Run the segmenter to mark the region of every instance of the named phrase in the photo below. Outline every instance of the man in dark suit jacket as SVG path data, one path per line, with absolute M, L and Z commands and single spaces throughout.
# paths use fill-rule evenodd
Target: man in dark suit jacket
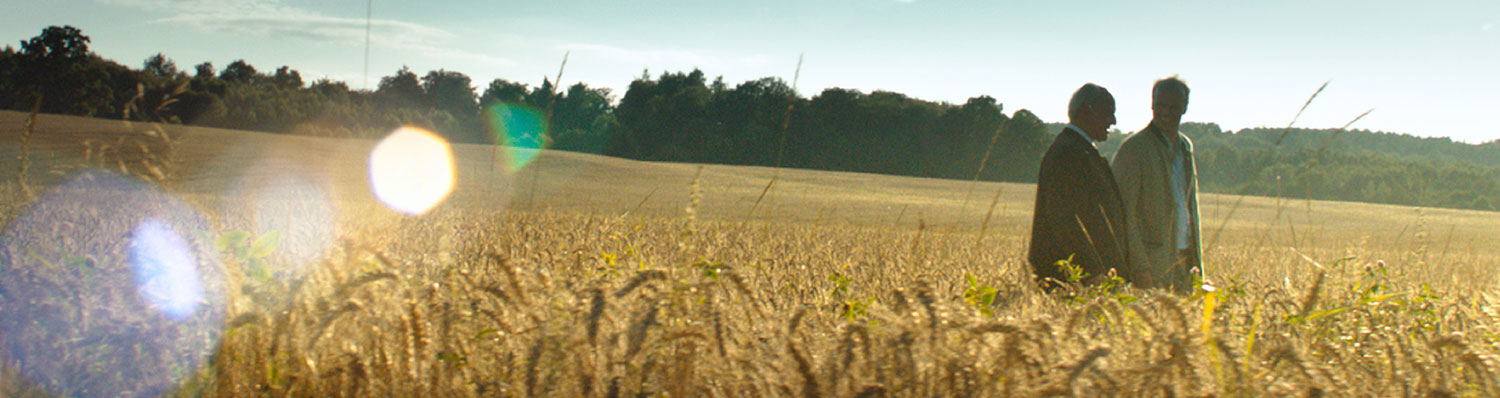
M 1116 123 L 1113 96 L 1102 87 L 1089 82 L 1073 94 L 1069 106 L 1070 123 L 1055 139 L 1042 159 L 1037 187 L 1029 260 L 1038 279 L 1049 290 L 1056 284 L 1046 280 L 1066 281 L 1066 275 L 1056 263 L 1069 258 L 1086 273 L 1085 282 L 1094 282 L 1109 274 L 1112 268 L 1118 275 L 1128 279 L 1132 271 L 1126 235 L 1125 213 L 1120 193 L 1109 164 L 1099 153 L 1093 142 L 1107 140 L 1109 127 Z

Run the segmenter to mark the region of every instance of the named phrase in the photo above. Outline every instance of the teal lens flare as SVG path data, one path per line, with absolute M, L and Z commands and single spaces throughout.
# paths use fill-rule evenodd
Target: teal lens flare
M 548 147 L 548 125 L 544 115 L 535 109 L 520 104 L 494 104 L 485 108 L 484 115 L 491 135 L 506 154 L 504 161 L 512 172 L 522 169 L 536 157 L 540 150 Z

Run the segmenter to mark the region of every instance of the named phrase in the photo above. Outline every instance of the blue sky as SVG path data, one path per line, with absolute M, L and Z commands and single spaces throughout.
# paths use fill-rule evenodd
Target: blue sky
M 732 84 L 769 75 L 791 79 L 799 54 L 806 54 L 798 90 L 809 97 L 828 87 L 894 91 L 925 99 L 961 103 L 972 96 L 989 95 L 1004 103 L 1007 113 L 1025 107 L 1048 121 L 1064 121 L 1067 96 L 1086 81 L 1101 84 L 1115 93 L 1121 130 L 1135 131 L 1149 122 L 1149 86 L 1155 79 L 1178 73 L 1194 88 L 1187 121 L 1219 122 L 1224 127 L 1284 126 L 1319 84 L 1332 82 L 1297 124 L 1306 127 L 1339 127 L 1371 107 L 1376 110 L 1354 127 L 1430 136 L 1448 136 L 1474 143 L 1500 139 L 1500 74 L 1500 1 L 1075 1 L 823 0 L 742 2 L 669 0 L 607 1 L 562 0 L 543 2 L 485 1 L 397 2 L 374 0 L 369 86 L 406 64 L 419 73 L 441 68 L 471 75 L 479 91 L 494 77 L 538 85 L 543 76 L 555 74 L 564 52 L 572 52 L 562 82 L 613 88 L 618 96 L 641 73 L 701 69 Z M 51 25 L 75 25 L 92 38 L 92 51 L 136 68 L 149 55 L 162 51 L 184 69 L 208 60 L 220 68 L 241 57 L 265 72 L 287 64 L 310 80 L 327 76 L 363 87 L 366 1 L 242 0 L 21 0 L 0 16 L 0 37 L 12 46 Z

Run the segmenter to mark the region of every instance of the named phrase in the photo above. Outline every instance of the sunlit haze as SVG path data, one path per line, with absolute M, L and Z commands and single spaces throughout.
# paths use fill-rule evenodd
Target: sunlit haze
M 1297 124 L 1304 127 L 1337 128 L 1372 107 L 1376 110 L 1353 127 L 1456 139 L 1473 143 L 1500 139 L 1500 128 L 1488 118 L 1500 105 L 1500 7 L 1495 1 L 1043 2 L 961 2 L 926 0 L 715 2 L 686 1 L 418 2 L 362 1 L 248 0 L 24 0 L 0 16 L 0 33 L 12 46 L 51 25 L 74 25 L 92 38 L 91 50 L 132 67 L 160 51 L 185 68 L 208 60 L 221 67 L 242 58 L 264 71 L 288 64 L 309 80 L 325 77 L 347 81 L 352 88 L 369 87 L 406 64 L 419 73 L 442 68 L 469 74 L 479 89 L 495 77 L 535 85 L 556 72 L 565 52 L 572 52 L 563 82 L 612 88 L 618 100 L 634 77 L 698 68 L 733 84 L 770 75 L 791 80 L 799 54 L 806 54 L 798 90 L 807 97 L 829 87 L 895 91 L 928 100 L 961 103 L 969 97 L 988 94 L 1003 103 L 1008 113 L 1025 107 L 1049 122 L 1064 122 L 1067 96 L 1084 82 L 1101 83 L 1117 96 L 1120 130 L 1137 131 L 1149 121 L 1149 85 L 1155 79 L 1179 73 L 1194 89 L 1186 121 L 1215 122 L 1228 129 L 1285 125 L 1321 83 L 1332 82 Z M 366 11 L 373 15 L 368 80 L 364 64 Z

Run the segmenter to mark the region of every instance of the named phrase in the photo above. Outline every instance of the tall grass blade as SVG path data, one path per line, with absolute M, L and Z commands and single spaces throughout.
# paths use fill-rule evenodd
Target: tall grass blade
M 787 133 L 792 114 L 798 97 L 797 87 L 805 54 L 799 54 L 798 62 L 794 74 L 791 97 L 788 102 L 780 128 L 780 143 L 777 150 L 777 159 L 774 166 L 772 178 L 763 189 L 741 223 L 741 229 L 750 220 L 760 205 L 779 179 L 788 137 Z

